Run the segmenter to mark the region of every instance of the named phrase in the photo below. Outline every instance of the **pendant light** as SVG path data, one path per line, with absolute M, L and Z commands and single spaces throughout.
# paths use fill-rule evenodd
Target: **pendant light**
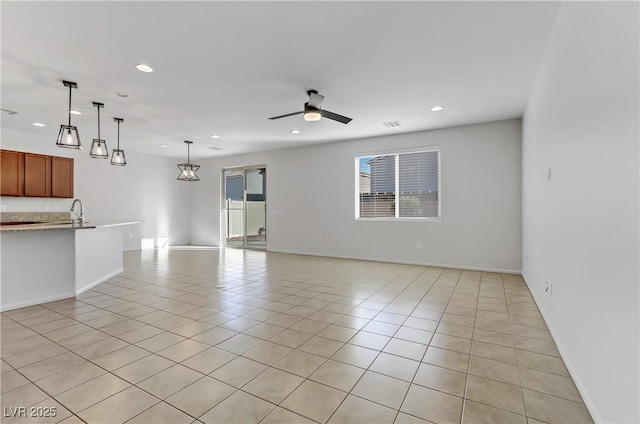
M 196 181 L 200 181 L 200 180 L 196 173 L 200 167 L 199 165 L 191 164 L 190 161 L 190 145 L 194 143 L 191 141 L 184 141 L 188 147 L 188 159 L 187 163 L 182 163 L 177 165 L 181 172 L 176 180 L 193 182 Z
M 68 81 L 63 81 L 63 85 L 69 88 L 69 112 L 68 125 L 61 125 L 56 144 L 57 146 L 65 148 L 82 149 L 78 131 L 77 127 L 71 125 L 71 109 L 72 89 L 77 87 L 77 83 Z
M 92 145 L 90 151 L 90 157 L 95 158 L 104 159 L 108 159 L 109 157 L 106 141 L 100 138 L 100 108 L 104 108 L 104 104 L 96 102 L 93 102 L 93 106 L 97 108 L 98 114 L 98 138 L 93 140 Z
M 119 148 L 119 144 L 120 124 L 124 120 L 121 118 L 113 118 L 117 123 L 118 130 L 117 133 L 117 149 L 113 149 L 111 159 L 111 165 L 120 166 L 126 166 L 126 160 L 124 151 Z

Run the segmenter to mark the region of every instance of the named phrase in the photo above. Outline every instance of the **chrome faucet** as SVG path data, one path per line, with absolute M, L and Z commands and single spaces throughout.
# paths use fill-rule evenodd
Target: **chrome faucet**
M 73 204 L 72 202 L 71 212 L 76 212 L 74 211 L 76 203 L 79 203 L 80 205 L 80 215 L 78 216 L 77 212 L 76 215 L 77 219 L 78 217 L 78 222 L 81 224 L 85 223 L 84 222 L 84 210 L 83 205 L 80 199 L 74 199 Z

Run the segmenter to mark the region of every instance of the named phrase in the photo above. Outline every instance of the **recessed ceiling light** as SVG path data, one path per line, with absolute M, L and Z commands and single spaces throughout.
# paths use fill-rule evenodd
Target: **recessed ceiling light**
M 168 148 L 169 146 L 164 144 L 159 147 L 163 148 Z
M 148 65 L 144 64 L 138 64 L 137 66 L 136 64 L 136 69 L 138 69 L 138 70 L 146 73 L 150 73 L 154 71 L 152 67 Z
M 430 110 L 434 112 L 442 111 L 444 107 L 437 105 L 430 108 Z
M 72 110 L 71 109 L 70 114 L 77 115 L 82 115 L 82 112 L 74 110 Z
M 38 122 L 34 122 L 33 125 L 39 127 L 45 127 L 46 125 L 42 123 Z
M 114 93 L 119 97 L 124 98 L 128 98 L 129 96 L 126 92 L 118 91 Z
M 218 135 L 211 135 L 211 138 L 215 139 L 219 139 L 221 137 Z
M 294 130 L 296 129 L 289 131 L 293 134 L 298 134 L 301 132 L 298 130 Z

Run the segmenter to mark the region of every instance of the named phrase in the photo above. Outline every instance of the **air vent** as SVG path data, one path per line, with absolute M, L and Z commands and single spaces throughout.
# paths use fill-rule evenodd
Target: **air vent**
M 401 126 L 401 123 L 398 121 L 391 121 L 387 122 L 383 122 L 382 124 L 387 127 L 397 127 Z
M 19 112 L 11 110 L 2 108 L 0 108 L 0 111 L 6 113 L 10 115 L 15 115 Z
M 211 150 L 214 150 L 219 151 L 224 149 L 217 147 L 216 147 L 210 147 Z

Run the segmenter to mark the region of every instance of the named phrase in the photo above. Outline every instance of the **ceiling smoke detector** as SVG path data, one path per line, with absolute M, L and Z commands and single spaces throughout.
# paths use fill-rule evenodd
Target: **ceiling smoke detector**
M 386 127 L 397 127 L 401 126 L 401 123 L 398 121 L 391 121 L 387 122 L 383 122 L 382 124 Z
M 2 108 L 0 108 L 0 111 L 6 113 L 10 115 L 15 115 L 19 112 L 11 110 Z

